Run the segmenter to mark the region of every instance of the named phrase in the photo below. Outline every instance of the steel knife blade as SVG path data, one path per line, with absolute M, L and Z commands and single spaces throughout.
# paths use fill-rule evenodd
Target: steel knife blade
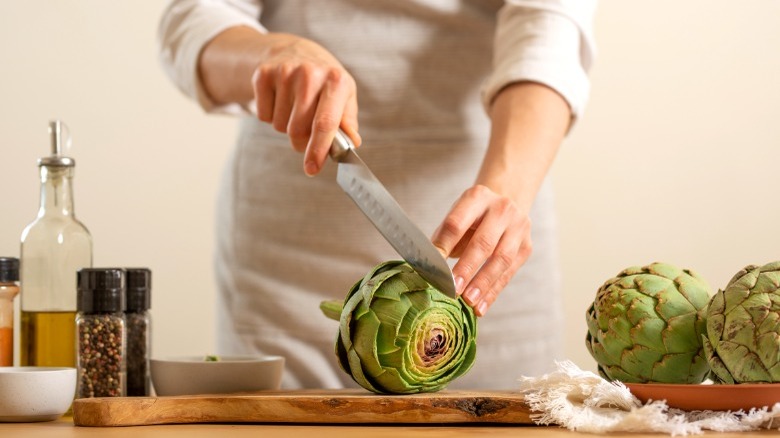
M 337 181 L 340 186 L 391 245 L 411 267 L 430 284 L 451 298 L 457 298 L 452 272 L 444 257 L 417 225 L 410 219 L 398 203 L 357 154 L 353 144 L 349 138 L 343 131 L 339 130 L 330 149 L 330 157 L 338 163 Z

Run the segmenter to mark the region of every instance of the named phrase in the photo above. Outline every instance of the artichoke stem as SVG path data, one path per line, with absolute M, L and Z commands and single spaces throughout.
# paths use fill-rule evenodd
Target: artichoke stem
M 340 320 L 343 307 L 343 302 L 338 300 L 329 300 L 325 301 L 321 301 L 320 308 L 324 315 L 329 318 L 338 321 Z

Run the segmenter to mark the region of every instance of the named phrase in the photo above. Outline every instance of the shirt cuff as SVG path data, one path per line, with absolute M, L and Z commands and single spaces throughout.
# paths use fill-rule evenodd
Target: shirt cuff
M 268 32 L 259 22 L 259 8 L 255 11 L 249 11 L 240 7 L 212 1 L 185 1 L 172 2 L 163 16 L 158 33 L 160 47 L 159 56 L 165 72 L 184 94 L 197 101 L 203 110 L 210 113 L 241 114 L 248 112 L 246 107 L 236 103 L 222 105 L 215 103 L 207 94 L 201 82 L 198 72 L 198 62 L 201 51 L 218 34 L 232 27 L 243 26 L 249 27 L 263 33 Z
M 590 34 L 590 15 L 576 17 L 586 22 L 576 22 L 574 18 L 558 10 L 533 9 L 528 7 L 507 4 L 499 13 L 496 34 L 493 72 L 482 86 L 482 101 L 487 111 L 495 97 L 503 88 L 515 82 L 530 81 L 544 84 L 559 93 L 569 105 L 574 118 L 581 116 L 589 95 L 590 83 L 587 73 L 595 51 Z

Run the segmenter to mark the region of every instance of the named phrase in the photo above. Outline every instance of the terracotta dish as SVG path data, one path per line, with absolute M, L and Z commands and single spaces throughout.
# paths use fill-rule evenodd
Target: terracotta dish
M 767 406 L 771 407 L 776 403 L 780 402 L 780 384 L 745 384 L 725 385 L 706 384 L 698 385 L 676 384 L 648 384 L 626 383 L 631 393 L 643 402 L 654 400 L 666 400 L 668 406 L 688 411 L 701 410 L 730 411 L 757 409 Z

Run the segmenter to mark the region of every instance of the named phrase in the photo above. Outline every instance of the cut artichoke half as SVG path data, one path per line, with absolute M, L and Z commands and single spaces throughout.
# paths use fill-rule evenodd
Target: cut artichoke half
M 339 330 L 336 342 L 336 354 L 341 368 L 363 387 L 377 393 L 404 394 L 439 391 L 454 379 L 466 373 L 472 366 L 476 357 L 477 322 L 474 312 L 462 299 L 451 299 L 429 284 L 404 261 L 388 261 L 377 266 L 351 288 L 343 303 L 336 301 L 324 301 L 320 307 L 326 316 L 339 321 Z

